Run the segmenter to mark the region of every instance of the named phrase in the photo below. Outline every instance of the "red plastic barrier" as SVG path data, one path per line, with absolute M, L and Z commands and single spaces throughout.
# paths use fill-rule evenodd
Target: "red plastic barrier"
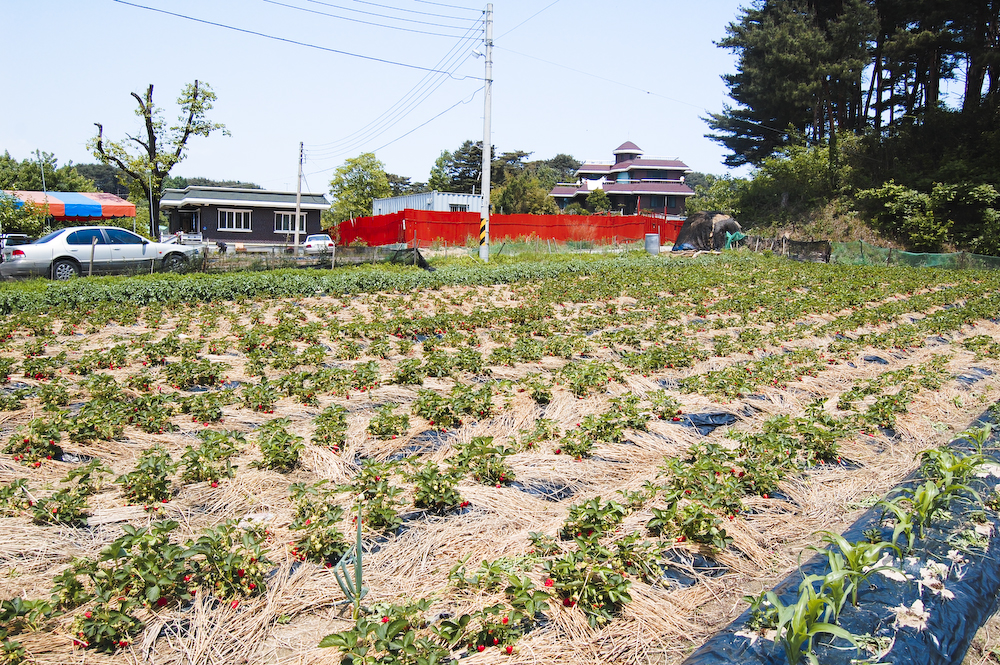
M 492 238 L 523 238 L 534 237 L 562 242 L 571 241 L 607 241 L 640 240 L 648 233 L 658 233 L 662 241 L 675 241 L 683 221 L 641 215 L 637 216 L 603 215 L 586 216 L 574 215 L 493 215 L 490 219 L 490 234 Z M 346 221 L 340 225 L 339 245 L 347 245 L 360 240 L 371 246 L 401 242 L 425 245 L 437 240 L 450 244 L 464 245 L 469 238 L 479 238 L 479 213 L 425 211 L 408 209 L 401 212 Z

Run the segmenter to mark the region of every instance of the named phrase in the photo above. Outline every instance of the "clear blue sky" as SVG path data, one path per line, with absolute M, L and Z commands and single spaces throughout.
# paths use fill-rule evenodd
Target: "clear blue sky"
M 349 157 L 372 150 L 391 172 L 423 182 L 439 153 L 482 138 L 484 60 L 472 54 L 482 40 L 483 3 L 457 0 L 132 0 L 10 0 L 4 10 L 5 101 L 0 106 L 0 149 L 21 160 L 37 149 L 54 153 L 61 164 L 95 162 L 85 146 L 100 121 L 111 139 L 141 130 L 131 95 L 154 83 L 154 98 L 171 121 L 178 115 L 175 101 L 184 84 L 196 79 L 210 83 L 219 98 L 210 118 L 226 124 L 232 135 L 193 139 L 188 157 L 171 174 L 250 181 L 272 189 L 294 189 L 299 141 L 306 143 L 305 190 L 326 192 L 333 169 Z M 564 152 L 580 159 L 612 159 L 611 150 L 630 139 L 652 156 L 676 156 L 698 171 L 725 174 L 722 148 L 705 138 L 704 115 L 721 110 L 728 97 L 719 75 L 734 71 L 733 54 L 714 46 L 740 9 L 738 0 L 495 0 L 492 142 L 498 151 L 525 150 L 542 159 Z

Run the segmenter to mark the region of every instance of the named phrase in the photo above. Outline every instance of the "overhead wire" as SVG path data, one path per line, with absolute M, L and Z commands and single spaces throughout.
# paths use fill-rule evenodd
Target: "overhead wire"
M 483 89 L 479 88 L 466 98 L 462 99 L 405 133 L 374 149 L 370 152 L 375 153 L 404 138 L 427 125 L 451 111 L 460 105 L 471 103 L 475 98 Z M 328 172 L 337 168 L 337 164 L 330 167 L 309 172 L 309 175 L 313 175 Z
M 330 158 L 348 152 L 358 145 L 383 134 L 397 124 L 401 115 L 408 113 L 418 107 L 448 79 L 429 72 L 398 101 L 376 118 L 363 127 L 340 139 L 331 142 L 309 146 L 308 150 L 313 156 Z M 462 47 L 472 41 L 475 36 L 471 27 L 438 62 L 434 67 L 456 72 L 473 54 L 467 51 L 461 60 L 456 61 L 462 54 Z
M 447 78 L 441 77 L 436 81 L 424 81 L 422 86 L 431 86 L 417 93 L 417 96 L 408 95 L 411 99 L 403 98 L 380 116 L 378 122 L 373 122 L 339 141 L 322 148 L 312 147 L 307 148 L 308 153 L 320 159 L 331 159 L 350 152 L 359 147 L 384 134 L 398 124 L 423 103 L 446 82 Z M 470 53 L 460 62 L 455 66 L 460 66 L 471 57 Z
M 439 6 L 448 8 L 455 9 L 470 11 L 480 11 L 477 9 L 460 6 L 451 5 L 443 3 L 434 2 L 430 0 L 415 0 L 413 1 L 425 4 Z
M 453 38 L 459 36 L 456 34 L 448 34 L 442 33 L 390 25 L 354 18 L 342 16 L 330 13 L 289 4 L 275 0 L 262 0 L 266 3 L 303 12 L 356 23 L 388 29 L 418 34 L 442 37 L 449 37 Z M 389 17 L 382 17 L 396 20 L 403 21 L 425 25 L 436 25 L 429 22 Z M 446 28 L 461 29 L 461 26 L 438 26 Z
M 447 74 L 455 78 L 451 73 L 409 63 L 400 62 L 331 48 L 288 38 L 280 37 L 261 32 L 192 16 L 123 0 L 111 0 L 117 3 L 195 22 L 268 39 L 346 56 L 417 70 L 435 73 Z M 476 77 L 460 77 L 455 80 L 462 80 Z
M 443 18 L 457 18 L 450 15 L 438 14 L 409 9 L 376 3 L 365 0 L 350 0 L 356 3 L 371 6 L 387 9 L 392 9 L 397 11 L 415 14 Z M 321 0 L 306 0 L 307 2 L 334 7 L 331 3 L 322 2 Z M 483 13 L 483 10 L 473 9 L 468 10 Z M 352 10 L 348 9 L 348 11 L 358 11 Z

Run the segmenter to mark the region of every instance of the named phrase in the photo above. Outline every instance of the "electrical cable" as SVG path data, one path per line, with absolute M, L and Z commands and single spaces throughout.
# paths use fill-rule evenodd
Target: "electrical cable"
M 195 17 L 153 7 L 142 5 L 124 0 L 111 0 L 117 3 L 154 12 L 176 17 L 195 22 L 255 36 L 332 53 L 416 70 L 452 75 L 448 72 L 433 69 L 412 64 L 399 62 L 345 51 L 272 35 L 260 32 Z M 478 77 L 452 77 L 458 80 Z
M 394 121 L 400 114 L 414 109 L 424 102 L 430 95 L 441 86 L 446 79 L 442 78 L 434 85 L 435 74 L 427 74 L 397 102 L 365 126 L 338 140 L 308 147 L 311 155 L 322 157 L 332 155 L 330 153 L 343 154 L 346 144 L 356 144 L 375 133 L 379 135 L 392 126 L 381 128 L 385 123 Z M 469 52 L 460 62 L 452 63 L 453 59 L 461 55 L 461 49 L 465 43 L 471 41 L 471 27 L 466 35 L 455 44 L 436 64 L 435 68 L 446 68 L 453 73 L 473 55 Z M 428 86 L 434 86 L 429 90 L 424 90 Z
M 446 79 L 442 77 L 434 86 L 423 93 L 421 97 L 400 108 L 396 109 L 391 116 L 385 118 L 384 122 L 359 136 L 356 136 L 347 143 L 342 142 L 337 146 L 318 151 L 310 149 L 309 154 L 321 160 L 332 159 L 351 152 L 358 147 L 377 137 L 381 136 L 398 124 L 410 113 L 418 107 L 443 85 Z M 471 57 L 471 54 L 466 56 L 465 60 Z
M 500 39 L 514 31 L 544 12 L 562 0 L 555 0 L 545 7 L 512 28 L 508 30 L 494 39 L 496 40 Z
M 382 24 L 365 20 L 341 16 L 317 10 L 288 4 L 274 0 L 262 0 L 266 3 L 303 12 L 366 25 L 424 35 L 453 38 L 459 36 L 454 34 L 448 34 Z M 428 22 L 405 19 L 391 19 L 428 25 Z M 440 26 L 442 27 L 460 29 L 460 26 Z
M 451 106 L 435 115 L 429 119 L 405 133 L 386 143 L 372 151 L 373 153 L 383 149 L 402 139 L 444 115 L 460 105 L 471 103 L 483 88 L 479 88 L 467 99 L 463 98 Z M 309 175 L 313 175 L 331 171 L 337 168 L 337 166 L 333 166 L 328 168 L 310 172 Z
M 482 11 L 477 9 L 466 7 L 450 5 L 442 3 L 434 2 L 430 0 L 414 0 L 415 2 L 419 2 L 425 4 L 438 6 L 452 9 L 456 9 L 468 11 Z
M 362 4 L 387 9 L 392 9 L 397 11 L 439 18 L 443 18 L 452 20 L 467 21 L 473 19 L 463 19 L 453 16 L 442 14 L 437 14 L 388 6 L 362 0 L 353 0 Z M 320 0 L 305 0 L 309 3 L 360 13 L 382 16 L 371 12 L 366 12 L 362 10 L 352 9 Z M 394 17 L 386 17 L 398 20 L 407 20 Z M 430 25 L 437 25 L 432 23 Z

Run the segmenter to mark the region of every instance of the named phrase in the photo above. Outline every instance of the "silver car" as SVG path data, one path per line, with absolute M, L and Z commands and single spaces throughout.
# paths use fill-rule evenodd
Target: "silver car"
M 334 248 L 334 243 L 330 235 L 326 234 L 314 234 L 306 236 L 303 248 L 305 254 L 327 254 L 332 252 Z
M 29 244 L 3 248 L 3 261 L 0 265 L 0 278 L 46 276 L 58 280 L 65 280 L 83 274 L 111 274 L 149 272 L 153 270 L 180 270 L 201 252 L 198 247 L 153 242 L 120 227 L 93 226 L 63 228 L 52 232 Z

